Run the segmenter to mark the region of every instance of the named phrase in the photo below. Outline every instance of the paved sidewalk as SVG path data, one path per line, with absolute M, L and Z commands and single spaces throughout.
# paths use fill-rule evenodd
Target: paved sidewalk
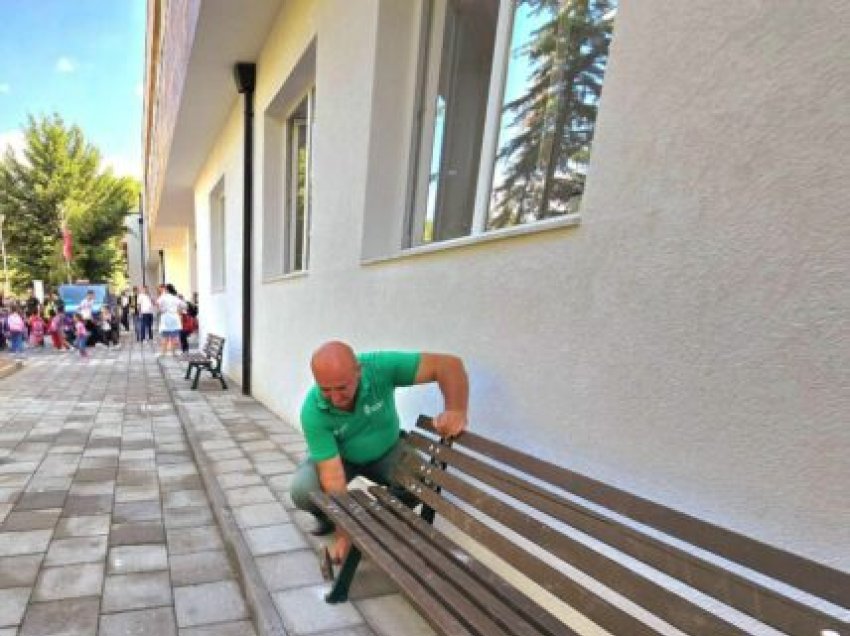
M 305 451 L 301 435 L 254 400 L 242 396 L 237 385 L 223 392 L 217 381 L 202 381 L 200 391 L 190 391 L 178 363 L 128 341 L 120 351 L 95 350 L 89 363 L 74 355 L 49 352 L 29 358 L 22 369 L 0 380 L 0 636 L 67 634 L 142 634 L 200 636 L 271 634 L 339 636 L 431 635 L 431 630 L 383 577 L 367 568 L 352 594 L 353 602 L 334 606 L 323 603 L 327 585 L 320 579 L 315 540 L 302 532 L 288 496 L 289 477 Z

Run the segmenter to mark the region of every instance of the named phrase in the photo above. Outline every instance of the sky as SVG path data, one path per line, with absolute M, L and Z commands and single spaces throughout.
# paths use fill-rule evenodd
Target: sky
M 0 152 L 9 144 L 18 148 L 22 143 L 21 129 L 26 125 L 28 114 L 37 116 L 58 113 L 68 125 L 78 124 L 88 141 L 99 149 L 104 162 L 118 174 L 141 177 L 141 131 L 146 11 L 146 0 L 0 0 Z

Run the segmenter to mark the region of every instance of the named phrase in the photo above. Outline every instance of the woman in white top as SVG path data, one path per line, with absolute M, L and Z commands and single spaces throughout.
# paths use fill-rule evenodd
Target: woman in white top
M 185 308 L 185 303 L 178 298 L 176 290 L 172 284 L 166 284 L 164 293 L 158 298 L 157 302 L 159 313 L 159 329 L 162 354 L 175 353 L 178 346 L 179 335 L 182 328 L 180 314 Z

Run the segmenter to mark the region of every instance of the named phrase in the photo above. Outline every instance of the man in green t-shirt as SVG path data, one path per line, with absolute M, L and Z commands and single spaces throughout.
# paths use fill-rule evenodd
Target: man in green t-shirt
M 463 363 L 458 357 L 446 354 L 381 351 L 356 355 L 348 344 L 332 341 L 322 345 L 313 355 L 310 366 L 316 383 L 306 395 L 301 411 L 301 421 L 308 448 L 308 459 L 299 466 L 292 480 L 291 497 L 298 508 L 312 513 L 318 519 L 314 534 L 328 534 L 334 527 L 309 498 L 312 492 L 343 493 L 351 479 L 361 475 L 384 485 L 392 486 L 392 471 L 401 454 L 399 440 L 400 424 L 394 397 L 395 388 L 437 381 L 444 400 L 444 411 L 434 419 L 434 425 L 442 436 L 451 437 L 458 435 L 467 426 L 468 381 Z M 346 555 L 350 544 L 347 536 L 339 530 L 329 552 L 333 560 L 338 562 Z

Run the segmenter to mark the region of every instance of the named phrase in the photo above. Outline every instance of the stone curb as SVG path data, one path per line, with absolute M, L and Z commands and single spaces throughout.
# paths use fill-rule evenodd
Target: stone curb
M 193 457 L 212 505 L 212 510 L 221 531 L 228 552 L 236 563 L 237 577 L 251 611 L 256 629 L 260 636 L 288 636 L 279 614 L 235 519 L 223 491 L 209 468 L 210 462 L 202 446 L 191 425 L 191 418 L 183 405 L 178 402 L 173 392 L 167 370 L 158 358 L 158 367 L 165 380 L 165 386 L 188 440 Z

